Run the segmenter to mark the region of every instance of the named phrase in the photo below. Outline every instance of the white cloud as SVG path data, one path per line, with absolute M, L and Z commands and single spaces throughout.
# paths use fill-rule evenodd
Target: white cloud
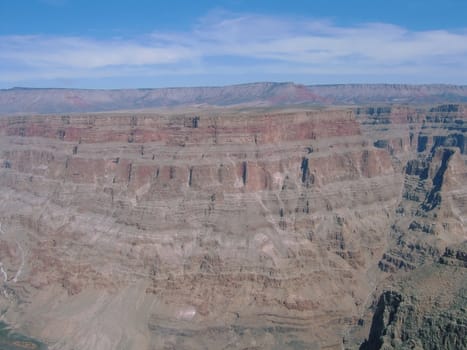
M 0 61 L 13 62 L 26 66 L 42 68 L 53 67 L 98 69 L 103 67 L 121 65 L 134 65 L 161 64 L 174 63 L 187 56 L 187 49 L 175 45 L 167 46 L 157 46 L 156 44 L 144 45 L 137 42 L 117 40 L 100 41 L 92 39 L 73 37 L 24 36 L 23 36 L 0 37 Z
M 467 83 L 467 30 L 455 32 L 446 30 L 415 31 L 389 24 L 379 23 L 367 23 L 356 26 L 338 26 L 329 21 L 303 18 L 280 18 L 268 16 L 214 12 L 199 20 L 190 32 L 163 32 L 149 33 L 139 38 L 123 39 L 114 38 L 106 40 L 82 37 L 32 36 L 0 36 L 0 81 L 7 82 L 23 81 L 28 79 L 105 77 L 124 76 L 132 77 L 153 75 L 214 74 L 226 75 L 252 72 L 263 75 L 265 81 L 271 72 L 286 74 L 329 75 L 335 77 L 360 74 L 380 76 L 395 74 L 407 76 L 409 82 L 415 77 L 425 76 L 427 81 L 439 81 L 441 76 L 452 77 L 457 73 L 463 81 Z

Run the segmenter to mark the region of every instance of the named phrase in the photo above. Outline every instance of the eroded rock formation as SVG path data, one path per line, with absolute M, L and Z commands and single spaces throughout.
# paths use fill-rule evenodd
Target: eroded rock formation
M 375 106 L 369 108 L 277 111 L 217 110 L 32 116 L 13 116 L 0 119 L 0 249 L 3 296 L 1 300 L 5 319 L 57 349 L 342 349 L 363 341 L 354 329 L 368 329 L 370 322 L 363 322 L 377 286 L 392 275 L 438 260 L 448 246 L 465 241 L 467 208 L 465 139 L 467 112 L 464 106 L 423 108 Z
M 467 320 L 466 316 L 467 294 L 467 273 L 466 254 L 467 243 L 447 250 L 439 262 L 425 265 L 398 280 L 392 287 L 399 291 L 386 291 L 380 297 L 376 306 L 369 335 L 369 339 L 362 344 L 360 350 L 374 349 L 467 349 Z

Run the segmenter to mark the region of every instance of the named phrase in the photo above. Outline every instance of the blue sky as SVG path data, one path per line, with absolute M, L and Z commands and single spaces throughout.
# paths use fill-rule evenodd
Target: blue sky
M 19 86 L 46 87 L 115 88 L 223 85 L 258 81 L 292 81 L 305 84 L 352 83 L 444 83 L 467 84 L 467 0 L 268 0 L 196 0 L 152 0 L 114 1 L 96 0 L 0 0 L 0 88 Z

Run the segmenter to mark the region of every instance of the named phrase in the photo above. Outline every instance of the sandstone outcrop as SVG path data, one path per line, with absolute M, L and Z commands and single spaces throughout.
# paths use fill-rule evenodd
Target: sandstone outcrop
M 6 320 L 55 349 L 339 349 L 363 342 L 352 330 L 371 323 L 366 312 L 376 288 L 389 277 L 439 260 L 446 248 L 466 239 L 467 189 L 464 184 L 467 174 L 465 143 L 467 112 L 463 105 L 420 108 L 389 106 L 355 108 L 258 110 L 209 108 L 150 112 L 95 113 L 70 115 L 15 116 L 0 118 L 0 277 L 3 281 L 1 304 Z

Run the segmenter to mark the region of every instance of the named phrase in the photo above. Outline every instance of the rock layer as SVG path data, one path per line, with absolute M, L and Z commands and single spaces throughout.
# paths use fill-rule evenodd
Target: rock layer
M 467 175 L 464 144 L 466 116 L 464 106 L 423 109 L 403 107 L 275 111 L 269 112 L 216 110 L 71 115 L 17 116 L 0 119 L 0 176 L 1 268 L 6 319 L 49 344 L 51 349 L 174 349 L 235 348 L 301 349 L 342 348 L 347 342 L 349 329 L 357 326 L 378 282 L 401 268 L 410 269 L 438 258 L 445 247 L 465 239 L 466 191 L 463 181 Z

